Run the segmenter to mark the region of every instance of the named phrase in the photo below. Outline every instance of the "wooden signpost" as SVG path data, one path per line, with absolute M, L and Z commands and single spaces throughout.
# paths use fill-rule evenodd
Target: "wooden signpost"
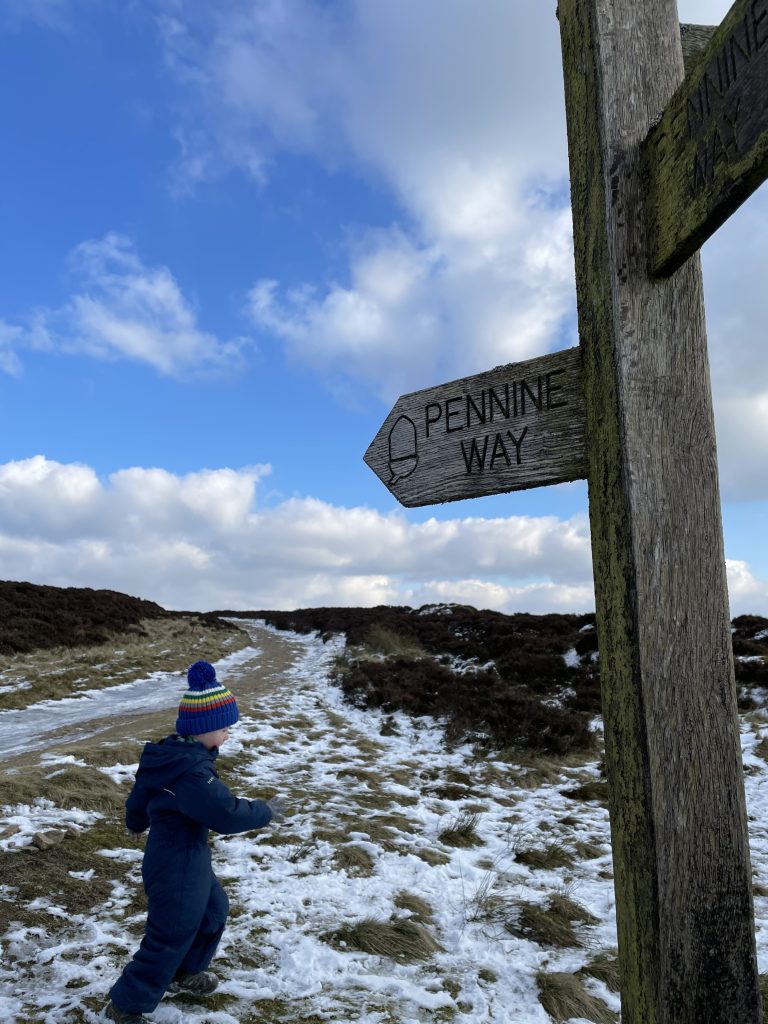
M 366 454 L 366 460 L 405 504 L 419 505 L 587 476 L 588 484 L 617 913 L 623 1024 L 761 1024 L 750 866 L 700 265 L 696 248 L 765 177 L 768 169 L 768 0 L 738 0 L 718 29 L 685 32 L 687 78 L 675 0 L 559 0 L 568 132 L 581 362 L 565 352 L 400 398 Z M 518 416 L 490 417 L 489 394 L 508 382 L 534 381 L 539 403 Z M 574 385 L 579 376 L 583 393 L 583 430 Z M 573 371 L 557 374 L 564 358 L 573 359 Z

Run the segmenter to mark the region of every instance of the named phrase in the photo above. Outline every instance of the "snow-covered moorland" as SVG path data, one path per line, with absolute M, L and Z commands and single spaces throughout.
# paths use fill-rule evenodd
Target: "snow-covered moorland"
M 342 641 L 279 633 L 259 622 L 248 622 L 252 645 L 217 662 L 218 673 L 237 694 L 243 716 L 219 762 L 221 777 L 242 795 L 286 795 L 291 812 L 284 824 L 246 835 L 213 838 L 214 865 L 230 896 L 233 912 L 215 963 L 221 987 L 203 1006 L 181 996 L 167 997 L 150 1017 L 159 1024 L 254 1024 L 258 1022 L 396 1024 L 452 1022 L 514 1024 L 616 1020 L 615 925 L 608 822 L 597 755 L 543 759 L 525 754 L 522 761 L 481 754 L 470 746 L 448 747 L 438 723 L 351 707 L 328 677 Z M 130 690 L 139 705 L 145 692 L 155 706 L 152 719 L 127 717 L 125 684 L 83 697 L 35 704 L 28 712 L 0 712 L 0 758 L 27 736 L 26 755 L 6 762 L 0 794 L 0 1011 L 8 1023 L 97 1022 L 110 984 L 142 934 L 143 906 L 139 870 L 142 852 L 120 826 L 120 810 L 144 739 L 157 738 L 158 707 L 165 704 L 169 732 L 183 679 L 177 674 L 155 674 Z M 761 971 L 768 966 L 767 716 L 759 709 L 743 716 L 742 732 L 753 857 Z M 74 744 L 48 732 L 71 718 L 74 700 L 100 703 Z M 114 710 L 120 726 L 89 737 Z M 47 849 L 41 833 L 70 829 Z

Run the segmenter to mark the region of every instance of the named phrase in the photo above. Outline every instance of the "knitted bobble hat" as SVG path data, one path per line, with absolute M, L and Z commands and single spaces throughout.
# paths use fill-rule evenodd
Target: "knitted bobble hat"
M 214 667 L 206 661 L 198 661 L 188 668 L 187 677 L 189 688 L 182 698 L 179 706 L 176 727 L 177 734 L 183 736 L 196 736 L 228 727 L 238 721 L 239 713 L 235 697 L 227 687 L 217 681 Z

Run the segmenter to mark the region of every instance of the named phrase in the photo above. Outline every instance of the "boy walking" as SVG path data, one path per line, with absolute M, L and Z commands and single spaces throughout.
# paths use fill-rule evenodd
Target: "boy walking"
M 142 865 L 142 877 L 148 901 L 148 915 L 141 945 L 109 993 L 110 1001 L 105 1010 L 106 1018 L 118 1024 L 139 1024 L 147 1019 L 141 1014 L 153 1011 L 166 991 L 187 991 L 205 996 L 217 987 L 217 978 L 206 970 L 222 936 L 229 908 L 227 896 L 213 873 L 208 838 L 208 829 L 228 835 L 265 827 L 272 819 L 282 820 L 282 799 L 266 801 L 235 798 L 219 779 L 214 764 L 219 749 L 239 715 L 236 701 L 229 689 L 217 681 L 214 667 L 207 662 L 198 660 L 187 672 L 189 689 L 180 700 L 175 734 L 158 743 L 145 744 L 132 790 L 126 802 L 126 826 L 136 836 L 151 826 Z

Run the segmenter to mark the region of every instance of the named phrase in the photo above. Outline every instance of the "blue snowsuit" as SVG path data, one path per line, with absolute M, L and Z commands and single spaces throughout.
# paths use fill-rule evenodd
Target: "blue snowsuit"
M 177 973 L 200 973 L 209 965 L 223 932 L 229 908 L 228 898 L 212 871 L 207 829 L 227 835 L 264 827 L 272 819 L 272 811 L 264 801 L 235 798 L 218 777 L 214 764 L 219 750 L 173 735 L 160 742 L 144 745 L 134 786 L 126 802 L 126 825 L 131 832 L 141 833 L 151 825 L 142 866 L 142 877 L 148 900 L 148 915 L 142 944 L 108 995 L 118 1008 L 129 1013 L 152 1012 Z

